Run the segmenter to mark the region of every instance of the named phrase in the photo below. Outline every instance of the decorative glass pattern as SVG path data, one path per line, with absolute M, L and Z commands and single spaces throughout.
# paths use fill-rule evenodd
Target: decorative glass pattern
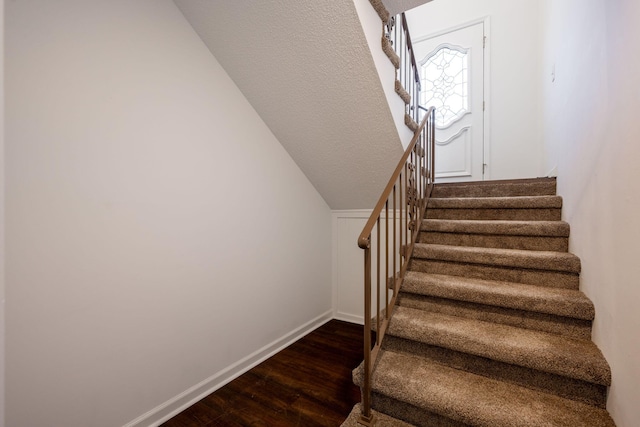
M 469 110 L 469 51 L 458 47 L 444 46 L 427 56 L 421 64 L 420 75 L 422 87 L 421 105 L 427 107 L 436 106 L 436 126 L 442 128 L 447 127 L 464 116 Z

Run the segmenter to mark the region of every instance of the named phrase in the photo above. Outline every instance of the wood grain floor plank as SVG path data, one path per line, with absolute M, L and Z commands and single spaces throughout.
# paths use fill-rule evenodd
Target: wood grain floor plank
M 362 360 L 362 326 L 336 320 L 332 320 L 215 392 L 195 404 L 162 425 L 162 427 L 317 427 L 337 427 L 345 420 L 355 403 L 360 401 L 360 390 L 352 383 L 351 372 Z

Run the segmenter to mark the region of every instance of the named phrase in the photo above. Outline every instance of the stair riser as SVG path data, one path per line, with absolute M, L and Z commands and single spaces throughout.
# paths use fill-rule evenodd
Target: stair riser
M 387 414 L 395 418 L 419 427 L 467 427 L 469 425 L 417 407 L 378 393 L 372 393 L 372 408 L 379 412 Z
M 513 184 L 491 185 L 436 185 L 433 192 L 433 197 L 441 198 L 480 197 L 507 197 L 556 195 L 556 187 L 555 182 L 549 182 L 547 183 Z
M 415 244 L 413 252 L 413 256 L 417 259 L 422 259 L 481 265 L 507 267 L 518 269 L 538 270 L 560 272 L 568 272 L 577 275 L 581 269 L 580 259 L 573 254 L 554 252 L 528 251 L 501 249 L 464 247 L 422 244 Z
M 552 271 L 522 269 L 510 267 L 500 267 L 477 264 L 472 264 L 413 258 L 409 265 L 409 270 L 433 274 L 437 274 L 466 277 L 479 279 L 504 281 L 520 283 L 577 290 L 579 289 L 579 277 L 577 274 Z
M 421 343 L 389 335 L 385 335 L 384 349 L 416 356 L 436 362 L 457 369 L 525 387 L 603 408 L 606 406 L 606 387 L 604 386 L 518 366 L 444 348 Z
M 526 329 L 543 331 L 578 339 L 591 339 L 591 325 L 590 321 L 521 310 L 486 305 L 454 300 L 400 292 L 398 304 L 402 306 L 433 312 L 519 327 Z
M 542 208 L 520 209 L 501 209 L 483 208 L 475 209 L 453 208 L 428 208 L 426 211 L 426 219 L 433 219 L 473 220 L 495 220 L 540 221 L 557 221 L 561 220 L 561 209 L 557 208 Z
M 578 291 L 496 281 L 477 280 L 452 276 L 441 276 L 408 271 L 402 284 L 401 289 L 402 293 L 408 295 L 425 296 L 447 300 L 452 300 L 528 312 L 543 313 L 558 317 L 593 321 L 595 308 L 589 299 L 582 293 Z
M 418 239 L 418 243 L 424 243 L 459 246 L 485 247 L 492 248 L 515 249 L 543 251 L 547 251 L 568 252 L 568 238 L 562 237 L 517 236 L 500 235 L 478 234 L 448 233 L 429 231 L 431 232 L 420 232 Z

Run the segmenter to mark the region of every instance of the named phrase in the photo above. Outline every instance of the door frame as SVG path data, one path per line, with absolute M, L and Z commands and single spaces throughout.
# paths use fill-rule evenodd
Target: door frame
M 482 180 L 491 180 L 490 146 L 491 136 L 490 122 L 491 112 L 491 95 L 490 84 L 491 80 L 490 75 L 491 41 L 490 16 L 485 16 L 451 27 L 411 40 L 414 44 L 453 32 L 482 23 L 484 32 L 483 67 L 483 94 L 484 98 L 483 125 L 483 139 L 482 144 L 483 160 L 483 171 Z

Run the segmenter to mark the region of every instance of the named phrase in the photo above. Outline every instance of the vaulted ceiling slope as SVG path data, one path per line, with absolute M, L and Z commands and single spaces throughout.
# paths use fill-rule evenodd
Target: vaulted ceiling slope
M 382 0 L 382 2 L 391 15 L 396 15 L 416 7 L 429 2 L 433 0 Z
M 332 209 L 373 208 L 380 194 L 402 153 L 402 146 L 353 2 L 329 0 L 276 0 L 264 1 L 244 0 L 222 1 L 200 0 L 174 0 L 187 19 L 245 96 Z

